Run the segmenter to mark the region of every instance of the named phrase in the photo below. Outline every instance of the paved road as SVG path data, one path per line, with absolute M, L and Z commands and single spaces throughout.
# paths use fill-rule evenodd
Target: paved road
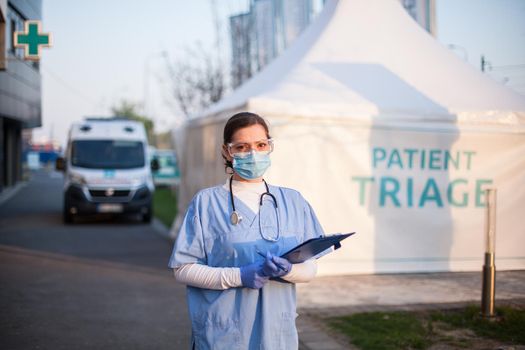
M 131 218 L 103 221 L 97 218 L 66 226 L 61 222 L 62 190 L 62 178 L 56 173 L 37 172 L 32 176 L 32 180 L 9 200 L 0 205 L 0 343 L 3 349 L 188 349 L 190 328 L 186 308 L 184 287 L 176 284 L 166 266 L 171 250 L 170 243 L 158 236 L 151 227 Z

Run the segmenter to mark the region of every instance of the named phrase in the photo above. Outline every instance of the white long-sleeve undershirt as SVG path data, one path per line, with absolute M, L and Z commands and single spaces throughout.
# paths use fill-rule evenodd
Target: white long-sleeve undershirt
M 240 273 L 240 268 L 218 267 L 212 267 L 195 263 L 187 264 L 174 268 L 174 273 L 176 281 L 180 283 L 195 287 L 207 289 L 224 290 L 230 288 L 242 287 L 242 283 Z M 299 264 L 292 264 L 292 268 L 289 273 L 282 277 L 285 280 L 292 283 L 303 283 L 308 282 L 314 278 L 317 271 L 317 265 L 316 260 L 312 259 Z

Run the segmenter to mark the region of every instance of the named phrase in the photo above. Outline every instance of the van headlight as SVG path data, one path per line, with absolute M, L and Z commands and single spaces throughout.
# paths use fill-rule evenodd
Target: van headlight
M 79 185 L 86 185 L 87 183 L 85 177 L 79 174 L 76 174 L 72 173 L 69 178 L 71 183 L 73 183 Z
M 134 186 L 138 186 L 147 183 L 148 179 L 148 176 L 144 175 L 143 175 L 132 179 L 132 185 Z

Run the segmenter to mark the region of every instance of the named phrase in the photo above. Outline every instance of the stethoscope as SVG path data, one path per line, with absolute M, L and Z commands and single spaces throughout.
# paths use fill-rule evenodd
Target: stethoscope
M 279 218 L 278 205 L 275 197 L 271 192 L 270 194 L 269 188 L 265 180 L 263 179 L 266 188 L 266 192 L 262 193 L 260 197 L 259 204 L 261 208 L 265 195 L 271 197 L 273 201 L 276 213 L 277 223 L 277 233 L 276 237 L 268 237 L 263 234 L 261 227 L 261 220 L 260 209 L 258 214 L 259 218 L 259 232 L 262 238 L 267 241 L 272 242 L 277 242 L 280 237 L 280 222 Z M 239 224 L 244 218 L 236 211 L 233 192 L 232 187 L 233 176 L 231 176 L 229 183 L 230 195 L 230 199 L 233 211 L 230 217 L 230 220 L 233 225 Z

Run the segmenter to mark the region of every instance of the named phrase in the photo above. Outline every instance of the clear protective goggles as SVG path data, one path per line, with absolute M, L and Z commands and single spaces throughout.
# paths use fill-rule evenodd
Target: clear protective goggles
M 274 148 L 274 144 L 273 139 L 265 139 L 250 143 L 228 143 L 227 148 L 229 155 L 233 157 L 242 158 L 248 156 L 250 152 L 255 151 L 264 154 L 270 154 Z

